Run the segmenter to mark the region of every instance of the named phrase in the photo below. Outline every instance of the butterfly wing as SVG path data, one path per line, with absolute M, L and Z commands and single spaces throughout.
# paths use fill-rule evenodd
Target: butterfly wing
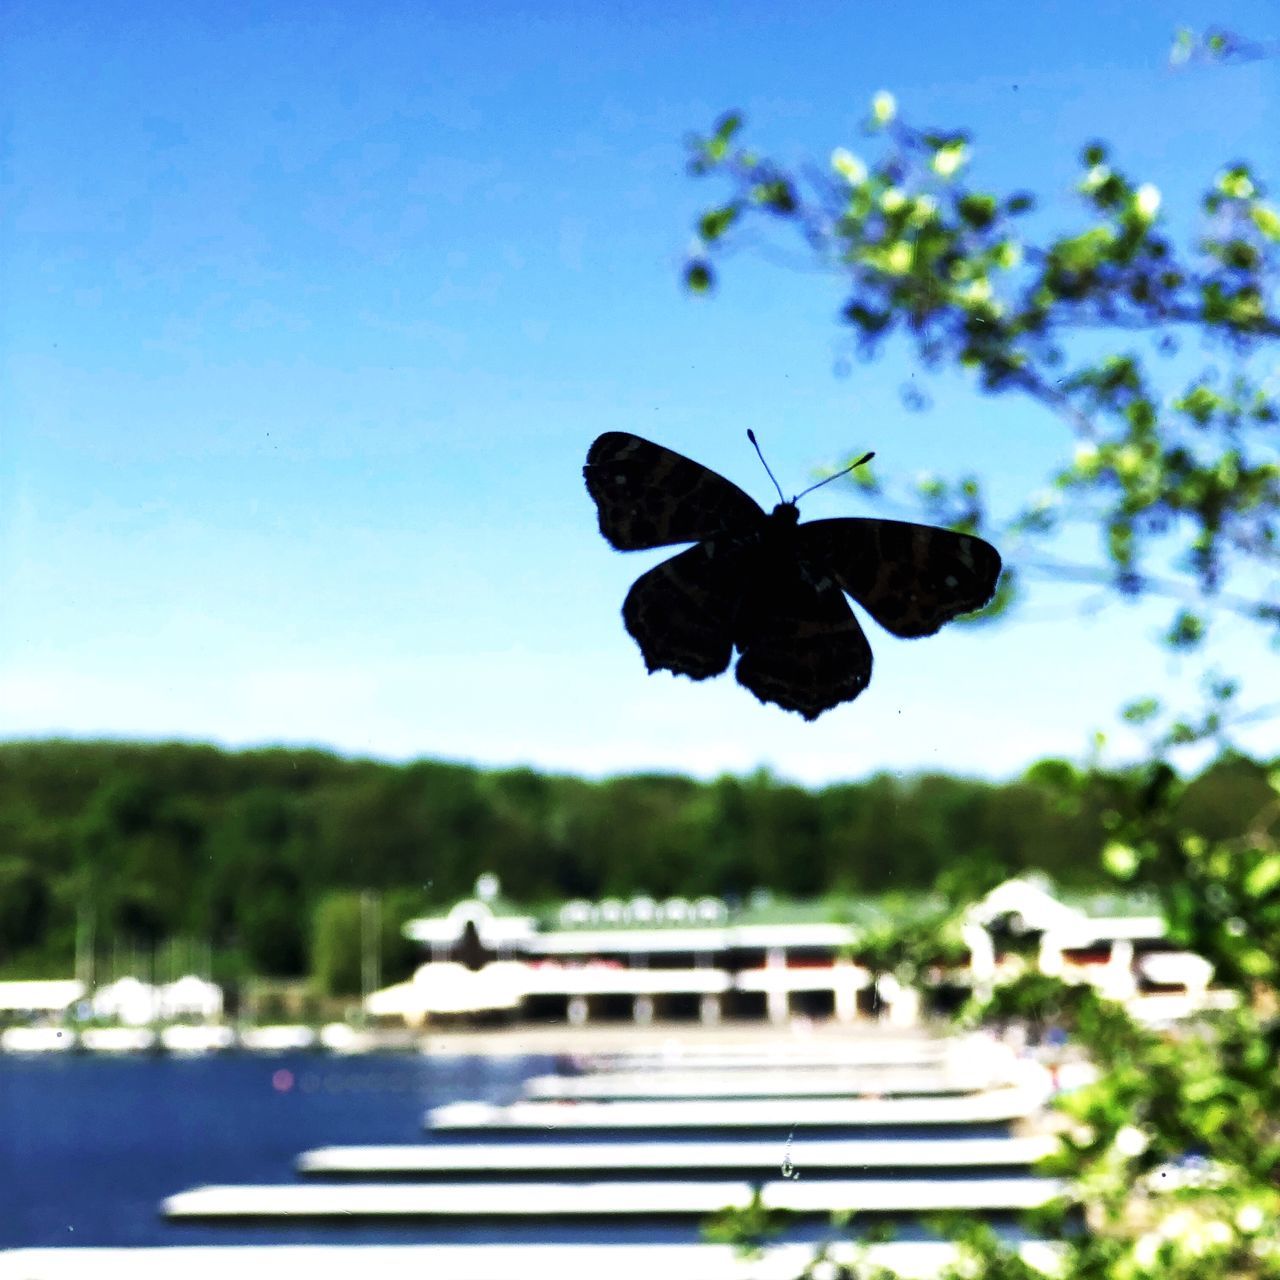
M 627 432 L 609 432 L 598 437 L 589 449 L 584 472 L 587 488 L 597 506 L 601 533 L 617 550 L 637 550 L 697 541 L 723 534 L 751 534 L 766 518 L 758 504 L 737 486 L 707 468 L 675 452 Z
M 733 622 L 739 610 L 743 586 L 740 559 L 729 549 L 707 540 L 665 561 L 638 578 L 625 599 L 623 611 L 624 624 L 641 649 L 649 672 L 662 669 L 700 681 L 723 672 L 730 662 L 733 642 Z
M 953 618 L 979 609 L 992 599 L 1001 570 L 1001 558 L 995 548 L 982 539 L 936 527 L 882 519 L 841 518 L 804 523 L 797 528 L 800 558 L 814 571 L 828 574 L 889 632 L 904 639 L 932 635 Z
M 872 671 L 872 651 L 840 588 L 830 579 L 814 582 L 797 578 L 780 597 L 763 598 L 754 610 L 749 628 L 736 639 L 742 654 L 736 669 L 736 680 L 763 702 L 771 702 L 812 721 L 825 711 L 857 697 L 869 684 Z

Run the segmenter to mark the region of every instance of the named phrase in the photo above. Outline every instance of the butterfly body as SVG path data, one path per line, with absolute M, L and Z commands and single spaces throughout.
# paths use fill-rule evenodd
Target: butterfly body
M 845 597 L 846 591 L 892 633 L 906 637 L 934 634 L 949 619 L 982 606 L 992 597 L 1001 566 L 997 551 L 981 539 L 927 526 L 875 519 L 839 519 L 800 523 L 796 502 L 781 502 L 769 514 L 727 479 L 672 451 L 626 432 L 600 435 L 589 450 L 583 477 L 597 506 L 602 535 L 618 550 L 636 550 L 691 542 L 695 544 L 643 574 L 630 589 L 623 606 L 624 625 L 639 645 L 649 671 L 664 669 L 699 680 L 723 673 L 738 650 L 737 680 L 759 698 L 812 719 L 858 694 L 870 683 L 872 650 Z

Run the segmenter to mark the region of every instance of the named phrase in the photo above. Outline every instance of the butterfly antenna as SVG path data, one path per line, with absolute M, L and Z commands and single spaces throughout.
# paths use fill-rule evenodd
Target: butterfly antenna
M 874 452 L 869 452 L 842 470 L 814 484 L 798 495 L 794 501 L 849 473 L 868 462 L 875 457 Z
M 748 429 L 747 434 L 749 439 L 756 451 L 764 468 L 777 489 L 779 496 L 781 502 L 786 503 L 786 499 L 780 486 L 763 455 L 753 430 Z

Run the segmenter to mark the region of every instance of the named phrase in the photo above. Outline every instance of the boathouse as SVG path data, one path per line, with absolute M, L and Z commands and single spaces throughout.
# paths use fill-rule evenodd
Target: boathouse
M 780 902 L 761 894 L 734 906 L 714 897 L 572 900 L 540 916 L 502 900 L 494 877 L 483 876 L 475 894 L 443 914 L 409 921 L 404 934 L 422 945 L 427 958 L 409 981 L 370 995 L 365 1008 L 373 1016 L 402 1018 L 411 1024 L 453 1016 L 487 1015 L 509 1019 L 582 1023 L 595 1019 L 678 1020 L 766 1019 L 780 1024 L 798 1016 L 850 1022 L 873 1011 L 902 1026 L 915 1021 L 926 994 L 859 963 L 858 941 L 877 916 L 876 904 L 863 902 L 842 910 L 827 902 Z M 968 963 L 933 972 L 934 985 L 982 988 L 1026 966 L 1092 983 L 1116 998 L 1133 1001 L 1152 994 L 1174 997 L 1189 1009 L 1204 1004 L 1211 972 L 1205 962 L 1169 946 L 1161 916 L 1142 899 L 1075 899 L 1055 894 L 1046 880 L 1019 877 L 1000 885 L 966 913 L 962 928 Z

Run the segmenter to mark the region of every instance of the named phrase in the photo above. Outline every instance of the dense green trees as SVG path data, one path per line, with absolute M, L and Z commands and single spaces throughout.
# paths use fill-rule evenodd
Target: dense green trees
M 383 899 L 382 958 L 389 979 L 402 975 L 413 962 L 413 950 L 398 938 L 398 925 L 417 911 L 449 904 L 470 891 L 480 870 L 498 873 L 506 896 L 530 905 L 574 896 L 702 894 L 743 897 L 757 889 L 801 897 L 981 888 L 1019 869 L 1040 868 L 1068 887 L 1097 885 L 1103 876 L 1088 856 L 1101 839 L 1105 795 L 1085 796 L 1067 814 L 1051 782 L 1066 766 L 1044 764 L 1003 785 L 936 775 L 888 776 L 810 791 L 761 773 L 703 783 L 680 776 L 628 776 L 597 781 L 427 761 L 398 765 L 283 749 L 228 753 L 204 745 L 50 741 L 0 744 L 0 965 L 11 971 L 70 966 L 77 930 L 91 927 L 99 949 L 152 950 L 169 939 L 212 945 L 224 974 L 298 975 L 314 969 L 335 992 L 353 986 L 348 896 L 372 889 Z M 1256 766 L 1225 760 L 1189 788 L 1186 804 L 1208 835 L 1229 834 L 1238 803 L 1266 786 Z

